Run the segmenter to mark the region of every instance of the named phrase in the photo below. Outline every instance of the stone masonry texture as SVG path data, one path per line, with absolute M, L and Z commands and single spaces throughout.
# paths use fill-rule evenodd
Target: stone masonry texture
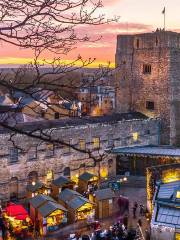
M 132 35 L 118 35 L 117 39 L 116 60 L 116 66 L 120 68 L 116 76 L 116 108 L 117 112 L 139 111 L 150 117 L 160 117 L 161 121 L 161 144 L 172 144 L 178 146 L 180 145 L 180 34 L 175 32 L 163 31 L 156 31 L 156 32 Z M 146 101 L 154 102 L 154 110 L 148 110 L 146 107 Z M 149 74 L 143 72 L 144 65 L 151 65 L 151 73 Z

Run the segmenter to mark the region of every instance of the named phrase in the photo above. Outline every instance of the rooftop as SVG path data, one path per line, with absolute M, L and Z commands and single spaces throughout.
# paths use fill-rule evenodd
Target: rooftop
M 96 197 L 98 201 L 109 199 L 111 199 L 115 197 L 115 193 L 111 190 L 113 189 L 107 188 L 106 189 L 102 189 L 95 192 Z
M 64 186 L 64 185 L 73 183 L 71 180 L 66 177 L 62 176 L 59 177 L 52 182 L 53 184 L 54 185 L 60 187 Z
M 79 176 L 79 179 L 87 182 L 93 178 L 97 176 L 88 172 L 85 172 Z
M 150 155 L 155 156 L 153 155 L 161 156 L 165 156 L 180 157 L 180 148 L 176 148 L 171 146 L 163 146 L 145 145 L 147 146 L 142 146 L 124 147 L 116 148 L 112 150 L 112 153 L 119 155 L 127 155 L 131 156 L 136 155 Z
M 160 185 L 156 196 L 156 200 L 161 200 L 161 201 L 163 200 L 168 201 L 172 199 L 175 191 L 176 191 L 176 189 L 180 188 L 180 181 L 176 181 L 174 182 L 162 184 Z
M 41 216 L 46 217 L 50 215 L 52 213 L 57 210 L 61 210 L 65 212 L 68 210 L 61 205 L 55 202 L 49 201 L 48 201 L 46 202 L 38 209 L 41 215 Z
M 94 204 L 92 203 L 88 200 L 88 199 L 81 196 L 77 196 L 75 197 L 70 201 L 67 203 L 69 207 L 75 210 L 79 209 L 80 207 L 87 203 Z
M 43 129 L 55 128 L 62 127 L 69 127 L 85 125 L 94 124 L 99 124 L 97 123 L 104 124 L 111 124 L 116 123 L 120 121 L 135 120 L 144 120 L 148 119 L 148 117 L 141 113 L 137 112 L 131 112 L 129 113 L 123 113 L 119 114 L 119 113 L 114 114 L 105 116 L 94 117 L 70 118 L 55 120 L 48 120 L 36 121 L 36 125 L 32 122 L 28 122 L 22 123 L 16 125 L 16 128 L 22 128 L 28 131 Z M 0 129 L 0 133 L 3 133 L 8 131 L 7 129 L 1 128 Z
M 163 205 L 159 205 L 159 208 L 158 208 L 156 216 L 155 221 L 162 224 L 175 225 L 176 227 L 180 227 L 180 210 L 179 208 L 171 207 Z
M 46 202 L 49 201 L 55 202 L 56 201 L 52 198 L 46 195 L 38 194 L 40 195 L 37 195 L 29 200 L 30 203 L 34 208 L 38 208 L 39 207 Z
M 81 194 L 77 192 L 67 188 L 65 189 L 59 194 L 58 199 L 61 200 L 66 203 L 73 199 L 73 198 L 77 196 L 81 196 Z

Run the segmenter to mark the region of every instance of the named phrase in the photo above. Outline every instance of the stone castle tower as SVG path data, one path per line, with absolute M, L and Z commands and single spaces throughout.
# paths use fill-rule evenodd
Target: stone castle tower
M 162 119 L 161 130 L 161 143 L 166 144 L 170 143 L 174 145 L 180 145 L 180 34 L 175 32 L 165 31 L 158 31 L 156 32 L 132 35 L 118 35 L 117 39 L 116 60 L 116 66 L 120 67 L 116 77 L 116 110 L 120 112 L 139 111 L 150 117 L 159 117 Z

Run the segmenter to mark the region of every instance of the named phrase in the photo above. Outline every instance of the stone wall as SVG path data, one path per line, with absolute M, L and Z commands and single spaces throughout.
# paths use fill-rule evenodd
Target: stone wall
M 180 99 L 180 49 L 180 34 L 172 32 L 156 31 L 158 32 L 143 34 L 118 36 L 117 42 L 116 59 L 116 66 L 119 66 L 119 72 L 116 77 L 117 95 L 116 102 L 116 108 L 118 112 L 139 111 L 150 117 L 160 117 L 162 121 L 161 130 L 161 144 L 168 144 L 170 139 L 170 127 L 171 129 L 171 143 L 176 144 L 176 137 L 179 138 L 178 142 L 180 143 L 180 133 L 178 133 L 178 125 L 180 114 L 178 116 L 178 110 L 177 103 Z M 148 64 L 151 65 L 151 73 L 149 74 L 143 72 L 143 66 Z M 154 102 L 154 110 L 148 110 L 146 106 L 146 101 Z
M 71 177 L 81 173 L 86 170 L 90 170 L 97 174 L 98 166 L 92 167 L 94 162 L 89 158 L 87 154 L 81 153 L 71 149 L 67 153 L 67 148 L 59 146 L 55 148 L 53 156 L 47 158 L 47 144 L 36 139 L 32 139 L 26 136 L 16 135 L 13 138 L 14 143 L 20 148 L 18 162 L 14 163 L 15 164 L 10 163 L 9 148 L 13 146 L 8 134 L 0 134 L 0 156 L 1 160 L 0 179 L 0 192 L 5 194 L 8 199 L 11 193 L 10 188 L 10 184 L 13 177 L 18 180 L 18 197 L 24 197 L 29 174 L 33 172 L 37 172 L 40 180 L 46 181 L 47 172 L 51 170 L 54 174 L 55 179 L 59 175 L 63 175 L 65 168 L 70 167 Z M 127 120 L 103 123 L 87 124 L 76 126 L 68 126 L 56 128 L 52 128 L 47 131 L 52 131 L 53 139 L 61 139 L 68 142 L 71 138 L 71 144 L 78 147 L 80 139 L 85 139 L 87 149 L 92 149 L 93 154 L 98 157 L 105 152 L 103 151 L 108 148 L 108 142 L 110 138 L 113 139 L 115 147 L 123 146 L 136 145 L 157 144 L 158 140 L 158 128 L 159 120 L 155 119 L 136 119 L 132 120 Z M 101 167 L 109 168 L 108 174 L 113 175 L 116 165 L 111 162 L 108 166 L 108 161 L 112 157 L 107 153 L 103 162 L 101 162 Z M 29 151 L 31 146 L 37 146 L 37 158 L 30 161 L 28 158 Z M 100 151 L 94 151 L 92 141 L 93 137 L 100 137 Z M 133 136 L 134 131 L 138 133 L 138 140 L 134 141 Z M 84 167 L 80 167 L 83 163 Z

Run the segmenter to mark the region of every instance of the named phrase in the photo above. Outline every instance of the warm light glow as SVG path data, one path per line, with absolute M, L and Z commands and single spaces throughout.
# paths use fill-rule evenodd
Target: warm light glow
M 77 186 L 79 180 L 79 178 L 78 180 L 79 174 L 77 174 L 72 176 L 71 175 L 71 180 L 76 183 Z
M 100 170 L 100 174 L 102 178 L 107 178 L 108 174 L 108 172 L 107 168 L 103 167 L 105 168 L 103 168 Z
M 127 177 L 125 177 L 124 176 L 123 181 L 127 181 Z
M 180 199 L 180 191 L 177 191 L 176 196 L 176 198 Z
M 180 179 L 180 171 L 179 169 L 175 170 L 176 169 L 171 169 L 169 170 L 163 171 L 162 176 L 162 180 L 164 183 L 168 183 L 176 181 L 179 181 Z
M 34 187 L 36 183 L 35 182 L 34 180 L 32 183 L 32 184 Z
M 34 62 L 34 59 L 32 58 L 25 58 L 21 57 L 23 58 L 10 57 L 6 57 L 4 58 L 0 58 L 0 65 L 9 65 L 7 64 L 14 65 L 20 65 L 29 64 Z M 94 62 L 87 67 L 92 68 L 100 66 L 98 65 L 107 66 L 107 62 L 100 61 L 96 61 Z M 73 61 L 71 60 L 64 60 L 63 63 L 68 64 L 69 64 Z M 76 64 L 76 66 L 82 66 L 82 65 L 81 61 L 77 61 Z M 47 59 L 45 64 L 50 63 L 53 61 L 51 59 Z M 112 68 L 116 67 L 115 66 L 115 63 L 112 62 L 110 66 Z M 44 61 L 42 60 L 37 61 L 41 64 L 44 64 Z
M 53 174 L 52 170 L 49 170 L 47 173 L 46 179 L 48 180 L 46 181 L 50 181 L 53 180 Z
M 100 107 L 96 106 L 93 110 L 91 114 L 91 116 L 102 116 L 102 109 Z
M 136 141 L 137 141 L 139 136 L 138 132 L 134 132 L 133 135 L 133 140 Z

